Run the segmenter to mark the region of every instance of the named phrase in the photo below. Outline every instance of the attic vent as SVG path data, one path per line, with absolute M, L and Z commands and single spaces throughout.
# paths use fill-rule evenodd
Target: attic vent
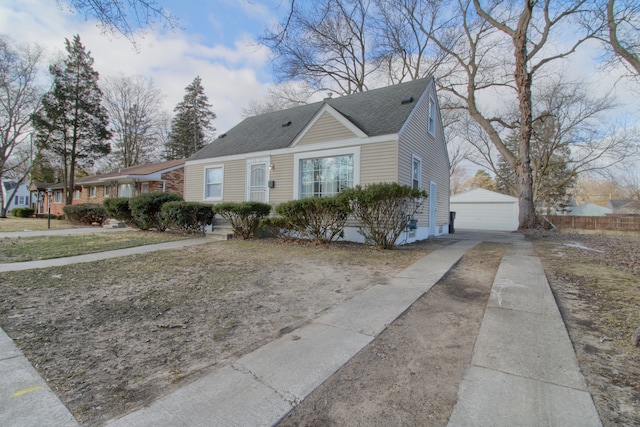
M 291 125 L 293 123 L 290 121 L 287 122 L 282 124 L 282 127 L 287 127 Z
M 226 137 L 227 135 L 228 134 L 224 133 L 220 135 L 219 136 L 218 138 L 220 139 Z
M 411 103 L 415 100 L 414 99 L 413 97 L 406 97 L 401 100 L 401 104 L 406 104 Z

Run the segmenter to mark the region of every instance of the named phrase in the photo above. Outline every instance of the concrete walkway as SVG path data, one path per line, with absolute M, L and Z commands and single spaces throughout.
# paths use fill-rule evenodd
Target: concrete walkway
M 142 409 L 107 423 L 112 427 L 165 426 L 272 426 L 362 349 L 455 265 L 465 252 L 484 240 L 510 243 L 511 247 L 501 263 L 475 345 L 472 363 L 464 377 L 449 426 L 539 426 L 597 426 L 601 423 L 576 361 L 575 355 L 540 263 L 531 246 L 521 235 L 509 233 L 473 233 L 460 230 L 453 236 L 443 237 L 460 241 L 431 253 L 394 277 L 389 284 L 375 286 L 335 308 L 309 324 L 242 357 L 233 363 L 197 380 Z M 77 425 L 66 409 L 6 336 L 1 334 L 0 343 L 0 426 L 64 426 Z M 30 370 L 26 375 L 4 374 Z
M 158 250 L 175 249 L 215 242 L 215 240 L 207 237 L 196 238 L 153 244 L 122 249 L 94 253 L 69 257 L 34 261 L 0 264 L 0 272 L 19 271 L 67 265 L 101 260 L 132 255 L 158 251 Z
M 457 402 L 449 422 L 448 427 L 495 426 L 568 426 L 585 427 L 602 425 L 598 414 L 577 361 L 574 350 L 541 264 L 530 242 L 516 239 L 503 258 L 496 275 L 474 349 L 472 360 L 459 389 Z

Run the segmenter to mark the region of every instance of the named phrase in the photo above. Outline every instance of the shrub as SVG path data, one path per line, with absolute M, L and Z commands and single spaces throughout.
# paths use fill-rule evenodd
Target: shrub
M 97 223 L 101 224 L 106 220 L 108 216 L 103 206 L 99 204 L 83 203 L 85 204 L 73 204 L 64 206 L 63 209 L 65 216 L 69 221 L 84 224 L 88 224 Z
M 206 226 L 213 224 L 215 214 L 211 205 L 180 201 L 171 201 L 162 205 L 161 212 L 161 216 L 164 223 L 170 228 L 180 229 L 182 232 L 190 234 L 197 233 L 204 234 Z
M 271 211 L 271 205 L 259 202 L 241 202 L 239 203 L 227 202 L 216 205 L 214 209 L 215 213 L 219 215 L 230 223 L 235 235 L 245 239 L 253 236 L 260 223 L 261 219 L 269 215 Z
M 339 195 L 332 197 L 318 197 L 295 200 L 277 205 L 276 212 L 285 219 L 285 224 L 290 224 L 290 226 L 304 238 L 310 238 L 322 243 L 327 243 L 344 236 L 344 228 L 351 210 L 348 200 Z
M 295 231 L 293 226 L 288 221 L 288 220 L 282 217 L 266 217 L 261 220 L 259 227 L 265 229 L 270 235 L 287 240 L 293 238 Z
M 341 195 L 350 201 L 354 218 L 360 222 L 360 232 L 365 239 L 366 243 L 373 244 L 384 249 L 392 249 L 401 233 L 405 228 L 408 220 L 421 210 L 423 199 L 429 196 L 425 191 L 412 188 L 408 186 L 402 186 L 396 183 L 380 183 L 364 187 L 358 186 L 352 189 L 345 190 Z
M 135 225 L 131 214 L 131 210 L 129 204 L 130 198 L 108 198 L 103 201 L 104 208 L 109 217 L 110 217 L 123 222 L 128 225 Z
M 17 208 L 12 210 L 12 215 L 16 217 L 24 218 L 28 218 L 35 214 L 35 210 L 32 208 Z
M 137 227 L 143 230 L 147 230 L 153 228 L 159 231 L 163 231 L 167 228 L 161 217 L 161 209 L 163 204 L 172 201 L 183 201 L 181 196 L 175 193 L 153 192 L 138 195 L 130 199 L 129 204 L 133 221 Z

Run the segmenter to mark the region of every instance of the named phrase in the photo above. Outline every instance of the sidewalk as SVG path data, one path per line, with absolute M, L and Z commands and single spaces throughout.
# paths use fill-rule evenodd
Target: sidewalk
M 61 266 L 86 262 L 90 262 L 112 258 L 145 253 L 168 249 L 177 249 L 186 247 L 214 242 L 216 240 L 206 237 L 198 237 L 189 239 L 160 243 L 115 250 L 61 258 L 57 258 L 35 261 L 0 264 L 0 272 L 17 271 L 45 268 L 56 266 Z

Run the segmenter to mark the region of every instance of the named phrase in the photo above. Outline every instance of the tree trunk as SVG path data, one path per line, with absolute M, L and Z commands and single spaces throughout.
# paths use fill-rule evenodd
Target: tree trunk
M 532 170 L 530 160 L 530 141 L 532 133 L 532 97 L 531 93 L 532 77 L 528 70 L 527 33 L 528 26 L 531 19 L 534 2 L 528 1 L 520 17 L 517 28 L 513 36 L 515 63 L 515 70 L 514 75 L 518 93 L 520 120 L 518 160 L 517 164 L 519 211 L 519 229 L 527 229 L 534 228 L 537 224 L 533 194 Z

